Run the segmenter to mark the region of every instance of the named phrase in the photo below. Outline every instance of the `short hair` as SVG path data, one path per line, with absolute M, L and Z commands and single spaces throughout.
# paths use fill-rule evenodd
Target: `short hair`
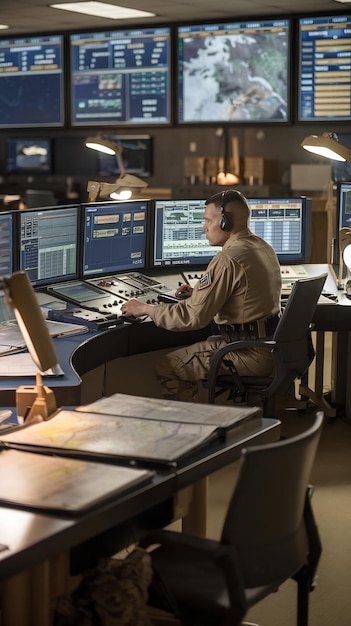
M 240 191 L 229 189 L 228 190 L 214 194 L 208 198 L 205 202 L 205 207 L 209 204 L 215 204 L 216 207 L 221 209 L 223 213 L 235 213 L 237 217 L 243 219 L 248 220 L 250 215 L 250 208 L 248 203 L 244 195 Z M 232 203 L 236 204 L 236 208 L 231 211 L 226 209 L 226 205 Z
M 239 191 L 231 189 L 225 191 L 214 194 L 207 198 L 205 202 L 205 206 L 209 204 L 215 204 L 218 208 L 222 208 L 222 206 L 232 202 L 238 202 L 248 207 L 247 201 L 243 194 Z

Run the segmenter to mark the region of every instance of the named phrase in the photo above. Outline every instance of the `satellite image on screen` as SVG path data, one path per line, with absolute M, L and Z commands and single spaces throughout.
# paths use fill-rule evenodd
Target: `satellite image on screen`
M 190 27 L 186 33 L 184 28 L 179 29 L 180 88 L 180 121 L 186 122 L 235 121 L 287 121 L 288 81 L 288 35 L 287 22 L 281 22 L 279 27 L 258 24 L 237 28 L 228 26 L 220 30 L 201 27 Z

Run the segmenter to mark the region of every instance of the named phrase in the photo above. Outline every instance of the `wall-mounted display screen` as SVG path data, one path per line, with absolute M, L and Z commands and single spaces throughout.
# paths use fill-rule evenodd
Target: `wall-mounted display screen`
M 31 283 L 35 285 L 46 285 L 60 280 L 78 278 L 78 252 L 79 206 L 73 205 L 71 206 L 60 206 L 53 208 L 33 210 L 24 210 L 19 212 L 20 226 L 20 269 L 27 271 Z
M 152 175 L 152 138 L 148 135 L 132 136 L 117 136 L 111 135 L 106 138 L 122 147 L 122 154 L 121 156 L 123 164 L 127 173 L 145 177 Z M 120 174 L 120 171 L 116 157 L 99 152 L 97 153 L 98 161 L 98 175 L 103 176 L 116 176 Z
M 330 17 L 322 17 L 304 18 L 299 20 L 299 92 L 298 115 L 298 121 L 350 120 L 351 112 L 351 16 L 334 15 Z
M 7 174 L 47 174 L 52 172 L 52 157 L 51 140 L 44 138 L 8 138 L 6 141 L 6 170 Z
M 289 20 L 258 21 L 244 23 L 214 24 L 178 27 L 178 119 L 180 123 L 223 122 L 287 122 L 289 117 L 289 55 L 290 49 Z
M 83 217 L 83 264 L 82 273 L 85 277 L 129 270 L 138 270 L 146 268 L 146 244 L 149 200 L 137 200 L 125 202 L 112 202 L 82 205 Z
M 64 122 L 63 63 L 63 37 L 58 35 L 0 40 L 0 128 L 11 127 L 15 128 L 26 127 L 62 126 Z
M 309 259 L 311 250 L 311 238 L 312 208 L 311 199 L 304 197 L 296 197 L 294 198 L 257 198 L 247 199 L 250 207 L 250 216 L 249 227 L 256 234 L 264 239 L 272 246 L 276 253 L 281 264 L 307 263 Z
M 220 248 L 210 246 L 203 229 L 204 220 L 205 200 L 198 200 L 194 199 L 188 200 L 156 200 L 154 204 L 154 238 L 151 264 L 152 268 L 177 266 L 192 267 L 206 266 Z
M 97 125 L 116 124 L 121 125 L 148 124 L 167 124 L 171 123 L 170 84 L 170 28 L 150 28 L 125 31 L 104 32 L 70 35 L 71 51 L 71 125 Z
M 14 243 L 13 236 L 14 230 L 13 225 L 14 213 L 4 213 L 0 213 L 0 276 L 5 276 L 12 273 L 17 268 L 14 268 Z

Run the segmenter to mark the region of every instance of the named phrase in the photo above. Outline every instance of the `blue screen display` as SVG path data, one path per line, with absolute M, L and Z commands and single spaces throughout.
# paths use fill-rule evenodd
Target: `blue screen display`
M 127 124 L 162 124 L 171 122 L 170 102 L 170 28 L 134 29 L 133 30 L 70 35 L 71 51 L 71 125 L 105 125 L 110 123 Z
M 350 72 L 351 52 L 350 44 L 351 16 L 334 15 L 329 17 L 302 18 L 299 22 L 299 94 L 298 117 L 299 121 L 349 120 L 351 113 L 351 76 Z
M 63 37 L 59 35 L 49 36 L 0 40 L 0 127 L 7 127 L 22 128 L 27 127 L 62 126 L 64 122 L 63 61 Z
M 85 277 L 129 270 L 140 270 L 146 267 L 147 222 L 149 202 L 145 199 L 125 202 L 116 202 L 91 204 L 82 206 L 83 216 L 83 266 L 82 273 Z

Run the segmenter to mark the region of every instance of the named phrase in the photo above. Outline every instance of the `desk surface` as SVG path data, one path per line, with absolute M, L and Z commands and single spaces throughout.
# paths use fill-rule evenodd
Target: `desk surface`
M 263 417 L 261 425 L 250 434 L 232 431 L 230 439 L 224 443 L 219 441 L 213 442 L 187 459 L 179 468 L 157 472 L 152 482 L 104 504 L 74 520 L 56 516 L 42 515 L 12 508 L 0 507 L 0 543 L 8 548 L 0 552 L 0 579 L 5 579 L 73 547 L 106 531 L 114 528 L 149 510 L 154 506 L 173 497 L 176 492 L 225 466 L 239 458 L 241 450 L 244 446 L 273 441 L 279 439 L 280 421 Z

